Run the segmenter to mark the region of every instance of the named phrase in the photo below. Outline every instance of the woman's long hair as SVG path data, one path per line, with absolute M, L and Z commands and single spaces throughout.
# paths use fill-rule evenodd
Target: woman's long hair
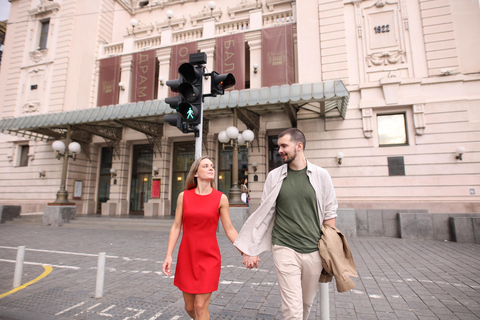
M 207 159 L 213 162 L 213 160 L 208 157 L 203 157 L 196 160 L 195 161 L 192 165 L 188 174 L 185 182 L 185 186 L 184 190 L 188 190 L 196 188 L 198 183 L 197 184 L 197 179 L 195 176 L 202 160 Z M 211 182 L 211 186 L 214 190 L 216 188 L 214 179 Z

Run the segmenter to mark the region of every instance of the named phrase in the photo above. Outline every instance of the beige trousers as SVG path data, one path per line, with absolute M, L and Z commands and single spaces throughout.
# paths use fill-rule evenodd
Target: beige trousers
M 284 320 L 306 320 L 309 314 L 318 288 L 318 284 L 322 268 L 322 264 L 320 255 L 318 251 L 308 254 L 303 254 L 286 247 L 274 245 L 272 251 L 282 303 L 282 311 Z

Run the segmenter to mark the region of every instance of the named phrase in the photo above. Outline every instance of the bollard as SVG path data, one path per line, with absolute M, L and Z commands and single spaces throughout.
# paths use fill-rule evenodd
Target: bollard
M 98 261 L 97 274 L 96 285 L 95 298 L 98 299 L 103 297 L 104 285 L 105 266 L 106 254 L 105 252 L 101 252 L 98 256 Z
M 321 311 L 320 319 L 323 320 L 328 320 L 330 319 L 329 306 L 329 284 L 327 283 L 320 283 L 320 313 Z
M 24 262 L 25 250 L 25 246 L 19 246 L 17 252 L 16 264 L 15 269 L 14 275 L 13 286 L 14 289 L 20 286 L 22 281 L 23 268 Z

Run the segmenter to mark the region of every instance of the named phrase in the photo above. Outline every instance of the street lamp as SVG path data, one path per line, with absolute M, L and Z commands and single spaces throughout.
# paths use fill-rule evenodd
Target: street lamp
M 171 10 L 167 10 L 166 12 L 166 16 L 168 19 L 168 25 L 170 28 L 171 24 L 171 19 L 173 18 L 174 14 L 175 13 Z
M 215 9 L 216 5 L 217 4 L 213 1 L 210 1 L 208 4 L 208 6 L 211 12 L 211 19 L 213 16 L 213 10 Z
M 235 109 L 234 118 L 234 125 L 227 128 L 226 130 L 219 133 L 218 138 L 219 142 L 221 142 L 223 149 L 226 145 L 233 148 L 232 171 L 232 186 L 229 193 L 231 205 L 242 205 L 246 204 L 241 200 L 241 191 L 238 185 L 238 147 L 242 145 L 246 145 L 248 149 L 248 144 L 253 141 L 254 137 L 254 133 L 250 130 L 246 130 L 240 133 L 237 127 L 237 118 L 236 111 Z
M 52 148 L 56 151 L 56 158 L 60 160 L 61 157 L 64 157 L 61 180 L 60 189 L 57 193 L 55 202 L 48 204 L 51 205 L 73 205 L 75 204 L 68 201 L 68 193 L 66 190 L 66 179 L 68 164 L 68 158 L 71 158 L 75 161 L 77 154 L 81 152 L 81 147 L 79 143 L 75 142 L 69 143 L 67 151 L 64 141 L 57 140 L 52 144 Z M 67 136 L 66 141 L 69 142 L 70 138 L 70 128 L 67 132 Z

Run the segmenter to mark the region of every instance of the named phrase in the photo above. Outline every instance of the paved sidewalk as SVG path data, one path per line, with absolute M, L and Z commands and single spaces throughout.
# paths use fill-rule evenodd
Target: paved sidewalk
M 90 319 L 94 320 L 121 319 L 170 320 L 189 319 L 184 311 L 181 292 L 173 285 L 173 278 L 163 276 L 161 269 L 167 246 L 168 231 L 155 231 L 32 226 L 1 224 L 0 229 L 0 296 L 12 289 L 17 246 L 27 246 L 22 284 L 34 280 L 45 271 L 43 264 L 52 265 L 52 273 L 23 289 L 0 299 L 0 319 L 44 320 L 49 319 Z M 480 245 L 449 242 L 408 240 L 392 238 L 353 238 L 349 240 L 359 274 L 355 281 L 357 288 L 347 293 L 336 293 L 333 284 L 329 285 L 331 319 L 480 319 Z M 222 256 L 222 272 L 218 291 L 213 294 L 210 309 L 212 319 L 282 319 L 280 301 L 271 253 L 262 253 L 260 269 L 246 270 L 241 263 L 241 257 L 224 235 L 218 235 Z M 94 299 L 98 252 L 107 252 L 104 295 L 103 299 Z M 309 319 L 320 319 L 318 296 Z

